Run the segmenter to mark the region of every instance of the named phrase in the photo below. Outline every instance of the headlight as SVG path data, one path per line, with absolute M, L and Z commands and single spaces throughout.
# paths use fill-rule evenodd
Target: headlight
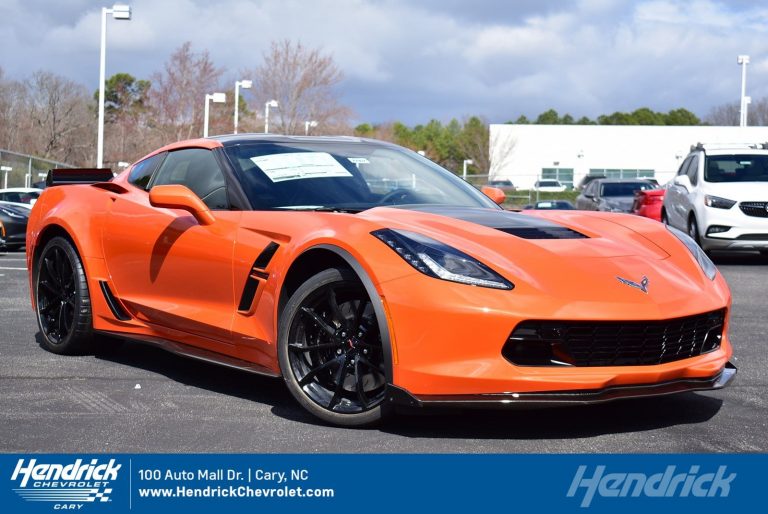
M 1 211 L 8 216 L 12 218 L 23 219 L 26 217 L 12 210 L 0 207 L 0 211 Z
M 714 280 L 717 270 L 716 266 L 714 264 L 694 240 L 689 236 L 683 232 L 668 225 L 666 225 L 667 229 L 679 239 L 688 249 L 694 256 L 707 277 L 711 280 Z
M 722 209 L 729 209 L 734 206 L 737 202 L 732 200 L 710 195 L 705 195 L 704 199 L 706 207 L 710 207 Z
M 470 256 L 458 250 L 426 236 L 410 232 L 382 229 L 371 233 L 391 248 L 402 258 L 415 269 L 424 274 L 432 277 L 459 283 L 483 287 L 510 290 L 515 286 L 484 264 Z

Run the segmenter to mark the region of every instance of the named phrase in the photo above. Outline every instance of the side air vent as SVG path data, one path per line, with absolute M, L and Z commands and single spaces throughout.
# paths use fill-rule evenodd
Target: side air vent
M 526 239 L 576 239 L 587 238 L 589 237 L 571 229 L 566 227 L 553 226 L 551 227 L 524 227 L 500 228 L 496 229 L 514 236 Z
M 260 280 L 268 280 L 269 274 L 265 270 L 279 247 L 278 243 L 270 242 L 256 259 L 246 280 L 238 307 L 238 311 L 242 312 L 246 312 L 250 310 L 257 291 Z
M 125 310 L 118 299 L 115 297 L 106 281 L 100 281 L 99 284 L 104 297 L 109 308 L 115 318 L 121 321 L 127 321 L 131 319 L 130 315 Z

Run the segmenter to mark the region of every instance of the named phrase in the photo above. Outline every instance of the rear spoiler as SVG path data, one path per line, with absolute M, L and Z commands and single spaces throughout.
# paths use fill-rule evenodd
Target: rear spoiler
M 62 185 L 85 184 L 90 184 L 110 181 L 114 176 L 111 169 L 107 168 L 65 168 L 63 169 L 53 169 L 49 170 L 46 180 L 46 186 L 49 187 Z

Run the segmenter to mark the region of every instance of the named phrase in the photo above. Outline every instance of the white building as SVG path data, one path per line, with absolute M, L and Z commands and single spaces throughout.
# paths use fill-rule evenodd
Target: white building
M 490 128 L 490 180 L 508 179 L 519 189 L 528 189 L 540 178 L 555 178 L 570 186 L 577 183 L 584 176 L 589 174 L 620 178 L 655 177 L 661 185 L 670 180 L 693 145 L 698 142 L 711 143 L 768 143 L 768 127 L 659 126 L 569 125 L 538 125 L 492 124 Z

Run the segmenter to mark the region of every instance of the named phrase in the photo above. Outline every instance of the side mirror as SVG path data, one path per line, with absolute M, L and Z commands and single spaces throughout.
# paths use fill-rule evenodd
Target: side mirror
M 583 194 L 584 197 L 590 199 L 594 200 L 594 195 L 592 194 L 585 194 L 587 193 Z
M 487 196 L 498 205 L 502 205 L 506 199 L 506 195 L 503 190 L 495 187 L 483 186 L 481 192 Z
M 692 189 L 692 185 L 690 179 L 687 175 L 678 175 L 674 177 L 673 182 L 675 184 L 685 188 L 688 192 Z
M 190 212 L 201 225 L 209 225 L 214 223 L 215 219 L 207 205 L 187 187 L 182 185 L 175 184 L 173 185 L 160 185 L 153 187 L 150 191 L 149 196 L 150 204 L 155 207 L 175 209 L 181 209 Z

